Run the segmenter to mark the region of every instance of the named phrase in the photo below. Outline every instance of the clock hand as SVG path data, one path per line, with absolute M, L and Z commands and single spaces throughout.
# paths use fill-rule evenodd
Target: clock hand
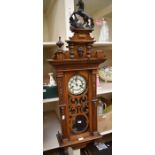
M 77 75 L 75 80 L 76 84 L 78 80 Z
M 83 88 L 83 85 L 78 85 L 82 88 Z

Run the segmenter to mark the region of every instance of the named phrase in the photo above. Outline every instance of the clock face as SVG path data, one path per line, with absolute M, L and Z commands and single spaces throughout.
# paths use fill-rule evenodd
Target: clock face
M 76 76 L 72 76 L 69 80 L 68 85 L 68 89 L 70 93 L 74 95 L 78 95 L 84 92 L 86 88 L 86 82 L 85 78 L 79 75 L 74 75 Z

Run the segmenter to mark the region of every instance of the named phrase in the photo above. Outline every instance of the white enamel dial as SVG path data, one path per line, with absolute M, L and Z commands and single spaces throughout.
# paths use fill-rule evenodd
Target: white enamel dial
M 69 80 L 68 85 L 68 89 L 70 93 L 74 95 L 78 95 L 84 92 L 86 88 L 86 82 L 85 78 L 79 75 L 76 75 L 72 76 Z

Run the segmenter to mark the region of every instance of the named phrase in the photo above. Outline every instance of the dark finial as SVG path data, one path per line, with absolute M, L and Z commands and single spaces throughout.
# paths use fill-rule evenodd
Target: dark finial
M 70 17 L 69 21 L 70 19 L 71 30 L 76 29 L 93 29 L 94 27 L 94 23 L 93 18 L 92 18 L 85 13 L 84 11 L 85 5 L 84 7 L 84 2 L 81 0 L 79 0 L 77 4 L 78 8 L 76 12 L 75 10 Z M 81 20 L 82 19 L 84 20 Z
M 84 2 L 81 0 L 79 0 L 78 4 L 76 5 L 80 7 L 77 9 L 83 12 L 84 10 Z
M 60 48 L 65 44 L 61 41 L 61 37 L 59 35 L 59 41 L 55 44 Z

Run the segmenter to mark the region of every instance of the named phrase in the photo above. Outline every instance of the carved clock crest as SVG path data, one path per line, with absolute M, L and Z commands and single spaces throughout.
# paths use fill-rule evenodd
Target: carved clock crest
M 79 7 L 77 11 L 73 12 L 70 18 L 70 28 L 74 35 L 66 41 L 68 44 L 68 51 L 63 51 L 61 48 L 62 45 L 61 38 L 59 38 L 59 42 L 57 44 L 59 47 L 53 58 L 48 60 L 50 64 L 54 66 L 56 71 L 57 82 L 59 95 L 59 104 L 61 127 L 61 132 L 57 135 L 60 145 L 72 145 L 77 144 L 82 142 L 86 142 L 91 139 L 95 139 L 98 135 L 97 128 L 97 107 L 96 84 L 96 79 L 97 69 L 99 64 L 105 62 L 105 57 L 102 51 L 97 51 L 93 49 L 93 43 L 96 41 L 89 35 L 93 31 L 94 25 L 93 19 L 87 15 L 84 11 L 84 5 L 82 1 L 83 0 L 79 0 L 78 5 Z

